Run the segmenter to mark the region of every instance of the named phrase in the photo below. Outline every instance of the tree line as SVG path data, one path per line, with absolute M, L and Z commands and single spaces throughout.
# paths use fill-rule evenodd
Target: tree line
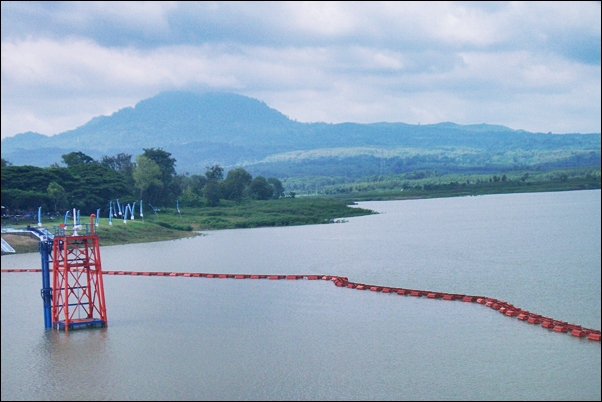
M 123 204 L 141 200 L 156 207 L 176 206 L 176 199 L 181 206 L 199 207 L 220 205 L 221 200 L 229 200 L 238 203 L 250 199 L 261 200 L 276 199 L 284 196 L 284 188 L 279 179 L 260 176 L 253 177 L 242 167 L 227 171 L 219 165 L 207 166 L 206 174 L 177 174 L 175 168 L 177 160 L 161 148 L 144 148 L 143 153 L 132 159 L 133 155 L 122 153 L 112 156 L 104 156 L 97 160 L 81 152 L 72 152 L 62 155 L 62 166 L 56 163 L 47 168 L 25 165 L 16 167 L 2 158 L 1 183 L 3 213 L 17 214 L 27 211 L 34 211 L 41 206 L 44 210 L 57 212 L 75 207 L 86 214 L 95 213 L 98 208 L 106 208 L 111 200 L 120 199 Z

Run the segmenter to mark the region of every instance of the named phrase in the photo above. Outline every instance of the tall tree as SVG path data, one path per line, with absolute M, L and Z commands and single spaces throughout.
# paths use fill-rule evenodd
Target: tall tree
M 175 166 L 176 164 L 176 159 L 171 157 L 171 153 L 165 151 L 161 148 L 156 149 L 154 148 L 143 148 L 144 153 L 143 154 L 144 156 L 153 161 L 159 166 L 161 173 L 161 181 L 165 184 L 169 184 L 170 182 L 176 174 Z
M 212 166 L 207 166 L 206 169 L 207 169 L 205 175 L 208 181 L 219 181 L 223 180 L 223 174 L 224 170 L 220 165 L 216 164 Z
M 127 183 L 132 187 L 134 186 L 133 173 L 135 163 L 131 160 L 132 154 L 120 153 L 114 156 L 103 156 L 99 163 L 102 165 L 108 167 L 122 174 L 125 178 Z
M 250 184 L 250 193 L 252 198 L 259 200 L 266 200 L 270 199 L 273 195 L 273 188 L 263 176 L 256 176 Z
M 139 198 L 143 199 L 144 195 L 150 201 L 154 202 L 154 196 L 163 186 L 161 179 L 161 169 L 154 161 L 143 155 L 138 155 L 136 158 L 136 168 L 134 169 L 133 176 L 136 187 L 139 191 Z
M 98 163 L 84 164 L 68 168 L 78 180 L 78 184 L 69 194 L 69 199 L 73 206 L 87 213 L 95 212 L 97 208 L 101 207 L 108 204 L 109 200 L 119 197 L 130 196 L 132 189 L 128 188 L 125 179 L 122 175 L 115 171 Z
M 245 193 L 252 180 L 252 176 L 244 168 L 240 167 L 229 171 L 226 178 L 222 183 L 224 192 L 223 194 L 225 199 L 232 200 L 239 202 L 242 200 L 245 195 Z
M 73 167 L 82 164 L 90 164 L 96 161 L 91 157 L 82 152 L 78 151 L 79 152 L 71 152 L 67 154 L 62 155 L 63 162 L 69 167 Z
M 190 184 L 189 189 L 195 194 L 202 196 L 202 191 L 207 182 L 207 180 L 206 176 L 200 175 L 195 174 L 190 176 Z
M 66 207 L 67 201 L 67 194 L 64 188 L 58 183 L 53 181 L 48 185 L 47 192 L 51 199 L 54 205 L 54 211 L 57 212 L 59 207 Z
M 284 188 L 281 181 L 279 179 L 271 177 L 267 179 L 268 183 L 272 186 L 273 190 L 273 194 L 272 198 L 277 199 L 284 196 Z
M 212 206 L 211 207 L 219 205 L 221 197 L 221 187 L 219 182 L 213 180 L 209 180 L 203 188 L 203 195 L 205 198 L 208 206 Z
M 160 170 L 160 175 L 159 179 L 162 184 L 162 189 L 161 193 L 156 194 L 156 203 L 163 203 L 164 205 L 171 204 L 181 193 L 181 189 L 174 180 L 176 173 L 175 167 L 176 163 L 176 159 L 171 157 L 171 153 L 165 151 L 161 148 L 143 148 L 144 151 L 143 156 L 156 163 Z
M 205 175 L 207 181 L 204 186 L 202 191 L 208 206 L 217 206 L 219 202 L 222 197 L 222 188 L 221 183 L 223 179 L 223 168 L 216 164 L 212 166 L 208 166 Z

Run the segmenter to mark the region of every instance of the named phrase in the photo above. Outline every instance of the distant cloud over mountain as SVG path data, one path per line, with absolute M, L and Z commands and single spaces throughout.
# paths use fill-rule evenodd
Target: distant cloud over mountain
M 108 115 L 165 91 L 226 91 L 256 98 L 298 122 L 357 123 L 396 122 L 431 124 L 452 120 L 460 124 L 488 123 L 532 131 L 561 133 L 601 131 L 601 11 L 599 2 L 178 2 L 1 2 L 2 60 L 2 138 L 29 131 L 53 135 L 82 125 L 95 116 Z

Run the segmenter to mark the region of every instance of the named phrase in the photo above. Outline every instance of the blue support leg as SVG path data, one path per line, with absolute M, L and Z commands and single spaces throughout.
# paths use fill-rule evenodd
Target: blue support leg
M 52 300 L 52 289 L 50 285 L 50 256 L 52 252 L 52 240 L 39 240 L 39 250 L 41 255 L 42 275 L 42 283 L 41 296 L 43 300 L 44 310 L 44 324 L 45 328 L 52 328 L 52 322 L 51 310 Z

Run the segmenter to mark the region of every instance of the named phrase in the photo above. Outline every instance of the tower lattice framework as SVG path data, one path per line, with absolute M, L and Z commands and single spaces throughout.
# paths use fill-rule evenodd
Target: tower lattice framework
M 53 243 L 53 279 L 52 302 L 52 327 L 58 329 L 62 329 L 66 331 L 79 327 L 100 326 L 108 326 L 98 236 L 93 234 L 79 236 L 55 236 Z

